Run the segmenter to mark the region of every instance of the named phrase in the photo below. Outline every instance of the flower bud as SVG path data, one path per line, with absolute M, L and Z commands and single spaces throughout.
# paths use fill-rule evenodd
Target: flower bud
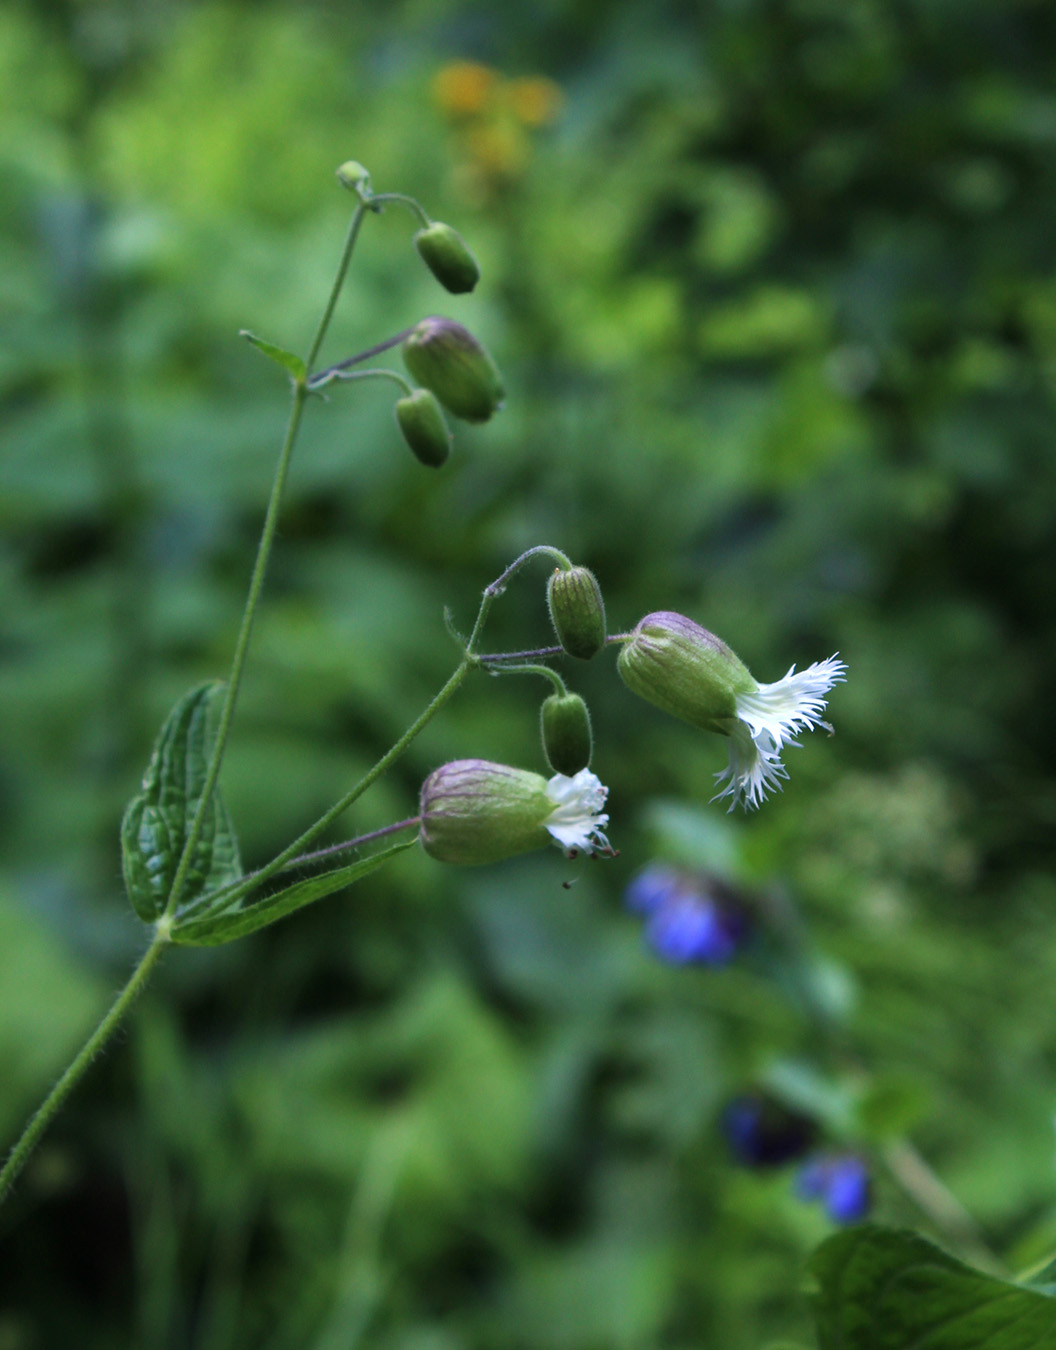
M 457 294 L 472 292 L 480 277 L 480 269 L 476 259 L 460 235 L 449 225 L 439 222 L 434 222 L 414 235 L 415 248 L 434 276 L 449 292 Z
M 555 773 L 571 777 L 589 766 L 592 752 L 592 736 L 589 712 L 583 699 L 577 694 L 555 694 L 543 701 L 540 715 L 543 749 L 547 762 Z
M 502 405 L 505 392 L 501 375 L 489 354 L 464 326 L 452 320 L 438 316 L 431 316 L 419 322 L 403 345 L 403 359 L 408 370 L 419 383 L 432 391 L 447 410 L 462 420 L 478 423 L 487 421 Z
M 395 404 L 395 417 L 403 437 L 420 462 L 430 467 L 440 468 L 446 461 L 450 453 L 452 438 L 436 397 L 427 389 L 418 389 Z
M 671 715 L 702 729 L 728 735 L 731 723 L 737 718 L 737 695 L 754 691 L 758 687 L 750 672 L 726 644 L 689 618 L 673 612 L 654 612 L 642 618 L 620 651 L 617 666 L 620 676 L 631 691 Z
M 361 188 L 369 193 L 370 185 L 370 175 L 363 165 L 353 160 L 348 160 L 336 170 L 336 176 L 340 184 L 351 191 L 358 192 Z
M 601 811 L 608 790 L 585 768 L 572 777 L 556 773 L 548 782 L 541 775 L 482 760 L 471 759 L 451 762 L 434 771 L 421 787 L 419 840 L 427 853 L 437 861 L 464 864 L 483 864 L 503 860 L 554 842 L 572 856 L 581 851 L 613 854 L 602 829 L 609 817 Z
M 547 600 L 552 622 L 560 644 L 568 654 L 581 659 L 590 659 L 605 645 L 606 625 L 603 599 L 597 580 L 588 568 L 577 566 L 572 568 L 558 569 L 550 576 L 547 589 Z

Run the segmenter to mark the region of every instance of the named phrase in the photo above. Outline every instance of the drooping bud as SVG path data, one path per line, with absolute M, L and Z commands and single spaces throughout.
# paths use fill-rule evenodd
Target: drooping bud
M 433 275 L 450 293 L 459 294 L 471 292 L 479 281 L 481 273 L 478 262 L 460 235 L 450 226 L 441 222 L 432 222 L 429 226 L 419 231 L 414 237 L 415 247 Z
M 604 646 L 606 637 L 606 624 L 603 598 L 596 578 L 590 570 L 581 566 L 555 570 L 548 581 L 547 600 L 551 618 L 559 643 L 568 654 L 581 659 L 590 659 Z
M 654 612 L 642 618 L 620 651 L 617 665 L 620 676 L 631 691 L 671 715 L 699 728 L 727 735 L 738 715 L 737 696 L 755 691 L 759 686 L 743 663 L 724 642 L 690 619 L 675 612 Z
M 592 751 L 592 734 L 589 712 L 584 701 L 579 695 L 571 693 L 562 695 L 555 693 L 543 701 L 540 717 L 543 748 L 547 762 L 555 773 L 571 777 L 580 771 L 589 767 Z
M 441 316 L 431 316 L 419 322 L 403 345 L 403 359 L 408 370 L 417 381 L 431 391 L 452 415 L 472 423 L 486 422 L 502 405 L 505 392 L 501 374 L 489 354 L 463 325 Z
M 482 864 L 495 862 L 545 846 L 551 840 L 544 823 L 554 809 L 546 791 L 546 779 L 538 774 L 483 760 L 470 759 L 451 762 L 435 770 L 423 783 L 420 801 L 421 824 L 419 837 L 425 852 L 438 861 L 459 864 Z
M 452 437 L 436 397 L 428 389 L 418 389 L 395 404 L 395 417 L 403 437 L 420 462 L 430 467 L 439 468 L 445 463 L 450 453 Z
M 342 164 L 336 171 L 336 176 L 340 184 L 349 190 L 355 192 L 364 191 L 369 192 L 370 186 L 370 174 L 363 165 L 356 161 L 350 160 Z
M 573 776 L 555 774 L 549 781 L 537 774 L 486 761 L 473 759 L 450 762 L 433 772 L 422 786 L 420 806 L 421 825 L 419 837 L 425 851 L 437 861 L 462 864 L 481 864 L 500 861 L 554 842 L 572 856 L 581 851 L 613 855 L 602 829 L 609 817 L 601 811 L 608 790 L 585 768 Z

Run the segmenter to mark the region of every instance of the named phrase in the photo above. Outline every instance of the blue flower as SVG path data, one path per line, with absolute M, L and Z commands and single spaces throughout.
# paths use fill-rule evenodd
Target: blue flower
M 632 912 L 648 916 L 683 890 L 686 885 L 683 874 L 670 867 L 660 864 L 650 864 L 636 875 L 625 891 L 625 903 Z
M 646 930 L 647 940 L 662 958 L 675 964 L 696 962 L 717 966 L 728 964 L 737 952 L 737 936 L 716 905 L 707 897 L 690 892 L 676 895 L 650 915 Z
M 756 1093 L 735 1098 L 724 1109 L 721 1119 L 722 1131 L 737 1161 L 746 1166 L 760 1168 L 775 1167 L 803 1156 L 814 1140 L 816 1129 L 813 1121 L 791 1110 L 769 1097 Z
M 807 1162 L 798 1172 L 795 1185 L 796 1195 L 805 1200 L 820 1200 L 832 1221 L 841 1224 L 850 1224 L 865 1218 L 871 1206 L 871 1178 L 863 1158 L 853 1154 L 834 1155 L 822 1155 Z
M 747 933 L 747 915 L 737 896 L 727 887 L 713 878 L 660 864 L 650 864 L 632 880 L 625 894 L 626 907 L 647 918 L 645 934 L 647 941 L 662 959 L 678 965 L 693 963 L 722 967 L 734 958 Z

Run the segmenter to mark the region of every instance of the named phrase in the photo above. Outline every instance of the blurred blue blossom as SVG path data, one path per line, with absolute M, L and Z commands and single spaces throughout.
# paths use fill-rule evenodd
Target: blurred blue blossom
M 803 1156 L 814 1142 L 816 1127 L 811 1119 L 789 1109 L 773 1099 L 760 1093 L 753 1093 L 737 1097 L 728 1103 L 721 1116 L 722 1132 L 736 1160 L 748 1167 L 775 1167 Z
M 698 963 L 715 966 L 725 965 L 733 959 L 745 939 L 748 929 L 747 911 L 743 903 L 730 888 L 715 878 L 656 863 L 650 864 L 637 874 L 626 889 L 625 902 L 629 910 L 647 918 L 645 939 L 660 957 L 674 964 Z
M 868 1167 L 862 1158 L 853 1154 L 824 1155 L 811 1159 L 800 1168 L 795 1181 L 796 1195 L 805 1200 L 820 1200 L 833 1222 L 849 1225 L 866 1217 L 871 1205 L 871 1181 Z

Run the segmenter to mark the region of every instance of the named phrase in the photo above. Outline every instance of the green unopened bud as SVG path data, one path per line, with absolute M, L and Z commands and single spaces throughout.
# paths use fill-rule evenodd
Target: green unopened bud
M 758 690 L 758 685 L 744 664 L 725 643 L 687 617 L 673 612 L 654 612 L 642 618 L 621 650 L 617 661 L 620 676 L 631 691 L 671 715 L 696 727 L 728 735 L 738 715 L 737 697 Z
M 407 443 L 420 462 L 430 467 L 441 467 L 446 461 L 450 453 L 452 438 L 435 395 L 425 389 L 418 389 L 395 404 L 395 414 L 397 423 Z
M 415 248 L 434 276 L 449 292 L 457 294 L 472 292 L 480 278 L 480 269 L 476 259 L 458 232 L 448 225 L 440 222 L 434 222 L 414 235 Z
M 555 694 L 543 701 L 540 718 L 542 741 L 546 759 L 553 772 L 571 777 L 589 766 L 592 752 L 592 734 L 589 712 L 583 699 L 577 694 Z
M 431 391 L 451 414 L 465 421 L 479 423 L 486 421 L 501 407 L 505 392 L 501 375 L 489 354 L 464 326 L 452 320 L 438 316 L 432 316 L 419 322 L 403 345 L 403 359 L 408 370 L 417 381 Z
M 547 845 L 551 838 L 544 824 L 555 808 L 547 793 L 547 780 L 538 774 L 482 760 L 471 759 L 451 762 L 434 771 L 422 785 L 420 807 L 421 820 L 420 839 L 425 851 L 437 861 L 460 864 L 482 864 L 495 862 Z
M 547 598 L 551 619 L 560 644 L 568 654 L 581 659 L 590 659 L 604 646 L 606 637 L 606 623 L 603 599 L 597 580 L 588 568 L 577 566 L 567 569 L 555 570 L 548 581 Z
M 363 165 L 353 160 L 348 160 L 336 170 L 336 176 L 341 185 L 353 192 L 365 191 L 370 192 L 370 175 Z

